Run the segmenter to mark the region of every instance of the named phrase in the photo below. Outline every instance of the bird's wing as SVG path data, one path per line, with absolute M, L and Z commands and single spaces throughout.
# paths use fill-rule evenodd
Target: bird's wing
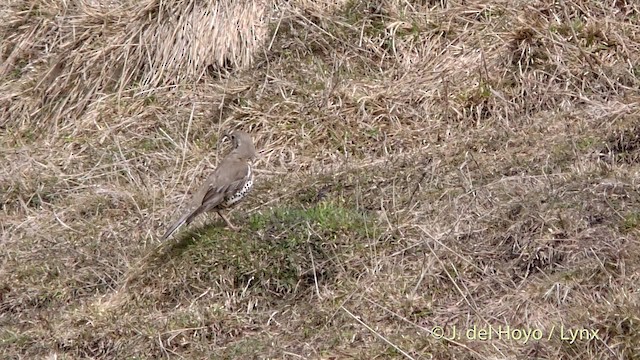
M 200 203 L 205 212 L 214 208 L 222 202 L 226 196 L 232 195 L 241 190 L 245 183 L 249 172 L 249 166 L 245 162 L 239 161 L 230 161 L 224 166 L 225 171 L 218 171 L 223 167 L 223 163 L 207 180 L 206 192 L 203 195 Z
M 189 224 L 197 216 L 202 213 L 213 209 L 221 203 L 227 195 L 232 195 L 239 191 L 245 184 L 249 170 L 248 165 L 241 161 L 230 159 L 225 159 L 211 175 L 207 179 L 205 183 L 195 196 L 189 211 L 179 218 L 167 231 L 162 238 L 162 242 L 173 233 L 183 224 Z

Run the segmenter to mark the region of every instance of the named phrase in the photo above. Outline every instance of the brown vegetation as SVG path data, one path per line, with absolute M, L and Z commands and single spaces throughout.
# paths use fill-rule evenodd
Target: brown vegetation
M 0 352 L 3 358 L 274 358 L 369 359 L 636 358 L 640 352 L 640 189 L 640 7 L 631 0 L 495 1 L 204 1 L 12 0 L 0 5 L 0 277 Z M 260 153 L 255 190 L 231 215 L 241 232 L 229 232 L 215 216 L 201 219 L 164 244 L 157 243 L 165 228 L 181 211 L 187 196 L 224 153 L 218 136 L 229 127 L 251 131 Z M 532 338 L 511 338 L 498 327 L 529 331 Z M 438 339 L 440 327 L 450 336 L 456 328 L 458 339 Z M 575 342 L 565 338 L 578 329 L 585 330 Z M 479 337 L 492 326 L 492 337 Z

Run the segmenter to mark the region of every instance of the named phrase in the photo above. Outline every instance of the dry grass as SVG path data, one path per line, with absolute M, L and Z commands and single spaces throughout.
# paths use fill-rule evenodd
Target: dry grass
M 316 358 L 501 359 L 505 358 L 632 359 L 640 353 L 640 195 L 638 183 L 640 167 L 640 7 L 630 0 L 498 1 L 320 1 L 260 2 L 80 1 L 13 0 L 0 5 L 0 162 L 0 282 L 0 352 L 7 358 Z M 204 218 L 160 247 L 157 239 L 179 213 L 186 196 L 223 154 L 217 143 L 222 130 L 236 127 L 251 131 L 259 151 L 257 188 L 232 216 L 244 228 L 239 234 L 226 231 L 215 217 Z M 500 327 L 533 332 L 528 340 L 494 332 L 490 338 L 468 337 L 466 331 Z M 588 329 L 577 342 L 566 339 L 569 330 Z M 461 335 L 453 339 L 439 339 L 439 328 Z

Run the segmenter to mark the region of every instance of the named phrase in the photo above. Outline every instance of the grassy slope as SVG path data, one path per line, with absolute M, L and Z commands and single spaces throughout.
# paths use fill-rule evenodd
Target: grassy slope
M 610 7 L 598 1 L 528 2 L 488 1 L 432 2 L 411 6 L 404 1 L 299 2 L 281 7 L 270 27 L 274 40 L 267 52 L 258 51 L 252 67 L 221 80 L 211 75 L 200 82 L 142 92 L 133 81 L 130 92 L 97 91 L 78 113 L 57 111 L 78 100 L 44 100 L 38 85 L 52 56 L 43 46 L 52 34 L 38 30 L 51 25 L 57 13 L 39 2 L 4 5 L 4 36 L 0 125 L 0 206 L 0 350 L 5 358 L 56 356 L 60 358 L 417 358 L 631 358 L 640 352 L 640 275 L 639 111 L 640 35 L 638 6 L 620 0 Z M 232 216 L 244 229 L 238 233 L 227 232 L 215 216 L 204 218 L 161 248 L 156 240 L 177 215 L 184 196 L 219 159 L 218 136 L 227 127 L 250 129 L 261 151 L 256 189 Z M 448 331 L 499 326 L 542 331 L 543 339 L 517 340 L 495 334 L 491 339 L 436 339 L 431 331 L 440 326 Z M 598 338 L 573 342 L 561 339 L 560 328 L 598 330 Z M 65 84 L 55 83 L 49 88 L 60 97 Z M 77 48 L 79 52 L 101 43 L 94 39 Z

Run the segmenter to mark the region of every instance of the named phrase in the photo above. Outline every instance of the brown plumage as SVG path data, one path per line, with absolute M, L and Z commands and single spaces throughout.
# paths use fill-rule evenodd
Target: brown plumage
M 250 163 L 256 156 L 255 149 L 250 135 L 241 131 L 233 131 L 225 136 L 231 139 L 234 148 L 222 161 L 201 187 L 192 200 L 191 210 L 178 219 L 167 231 L 162 238 L 162 242 L 172 234 L 182 225 L 191 223 L 195 217 L 204 212 L 216 211 L 231 229 L 238 230 L 222 213 L 222 210 L 233 206 L 245 196 L 251 189 L 253 185 L 253 170 Z

